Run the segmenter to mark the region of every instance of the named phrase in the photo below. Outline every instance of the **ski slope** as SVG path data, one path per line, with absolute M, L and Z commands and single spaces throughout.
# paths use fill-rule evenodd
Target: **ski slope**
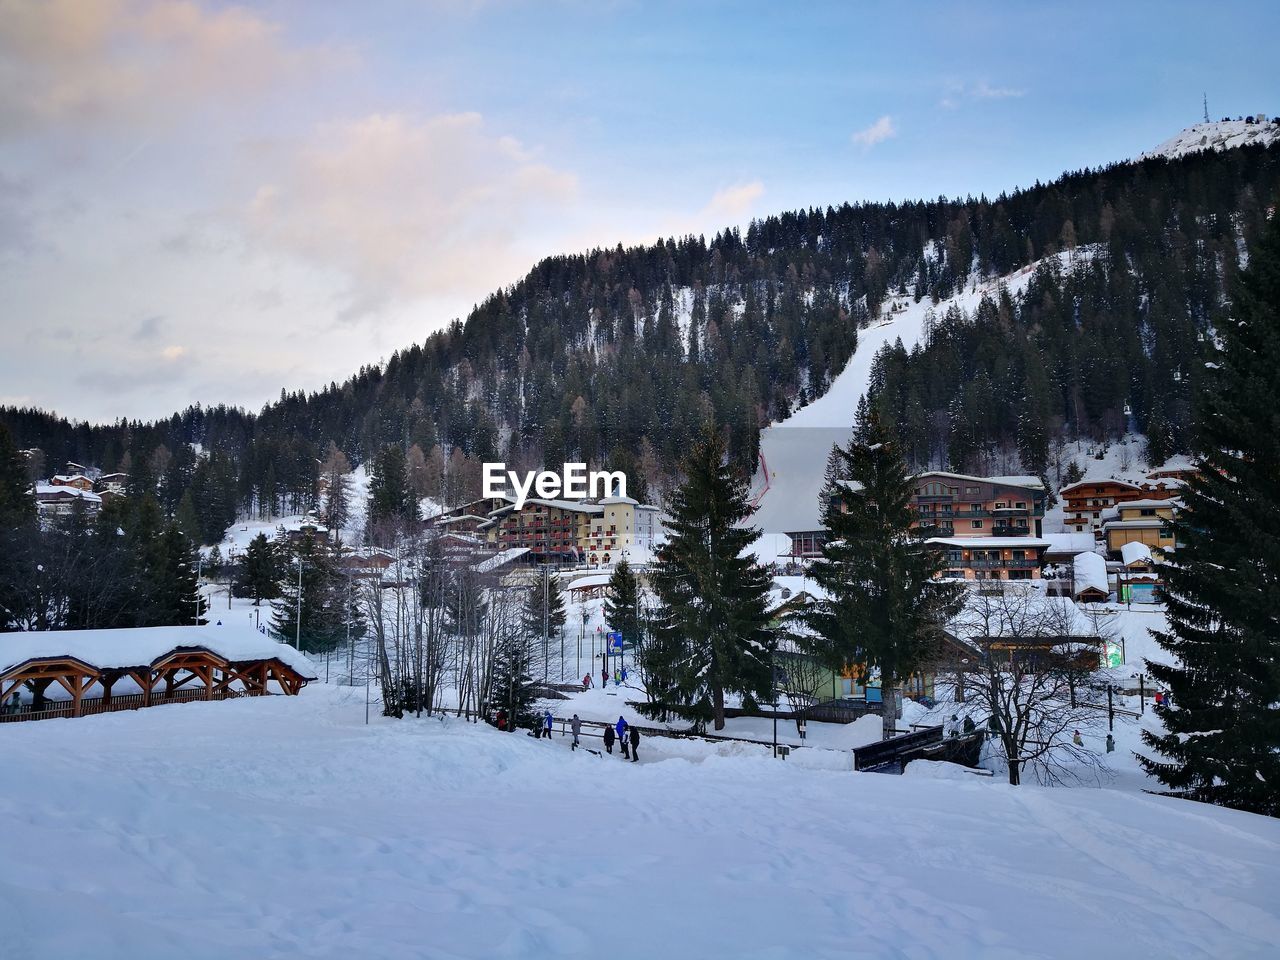
M 314 684 L 296 698 L 246 699 L 0 726 L 6 773 L 0 816 L 8 867 L 0 876 L 0 924 L 12 956 L 208 960 L 215 958 L 564 958 L 568 960 L 732 957 L 757 960 L 863 957 L 1120 958 L 1151 950 L 1181 959 L 1272 956 L 1280 937 L 1280 821 L 1171 799 L 1102 789 L 1016 788 L 940 766 L 902 777 L 811 769 L 756 752 L 698 754 L 697 741 L 642 740 L 639 764 L 569 750 L 566 739 L 538 740 L 452 720 L 364 720 L 363 687 L 350 692 Z
M 882 347 L 900 339 L 908 351 L 925 340 L 930 317 L 942 318 L 953 305 L 972 315 L 984 296 L 996 297 L 1002 284 L 1016 297 L 1024 291 L 1042 260 L 1009 274 L 971 284 L 958 294 L 935 305 L 927 299 L 914 303 L 910 297 L 889 298 L 882 318 L 858 332 L 857 350 L 823 396 L 761 432 L 762 464 L 755 480 L 760 502 L 752 523 L 768 535 L 815 529 L 819 526 L 817 502 L 828 452 L 833 444 L 845 444 L 849 439 L 857 403 L 866 390 L 874 358 Z M 1074 259 L 1092 255 L 1087 247 L 1055 255 L 1064 266 Z M 899 309 L 891 309 L 896 300 Z

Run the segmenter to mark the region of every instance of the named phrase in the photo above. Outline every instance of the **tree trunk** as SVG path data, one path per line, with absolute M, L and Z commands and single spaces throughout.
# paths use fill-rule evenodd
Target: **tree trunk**
M 712 689 L 714 728 L 716 731 L 723 730 L 725 726 L 724 701 L 724 694 L 723 689 L 719 684 L 715 684 Z
M 895 684 L 889 684 L 882 680 L 882 740 L 888 740 L 896 735 L 896 723 L 899 712 L 899 706 L 900 688 Z

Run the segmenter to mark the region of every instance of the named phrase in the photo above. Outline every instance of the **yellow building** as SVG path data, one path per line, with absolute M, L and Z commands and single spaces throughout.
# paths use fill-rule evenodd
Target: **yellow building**
M 1128 543 L 1142 543 L 1152 550 L 1168 551 L 1176 549 L 1177 545 L 1172 522 L 1183 505 L 1179 499 L 1141 499 L 1116 505 L 1114 516 L 1104 520 L 1102 527 L 1108 553 L 1118 558 L 1122 555 L 1124 545 Z

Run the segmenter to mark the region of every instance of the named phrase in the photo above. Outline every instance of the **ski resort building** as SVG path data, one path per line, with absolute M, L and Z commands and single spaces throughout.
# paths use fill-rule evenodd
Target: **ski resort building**
M 1108 554 L 1121 559 L 1126 543 L 1140 543 L 1155 551 L 1174 551 L 1177 546 L 1174 530 L 1171 523 L 1183 505 L 1177 498 L 1163 499 L 1146 498 L 1133 500 L 1119 505 L 1104 515 L 1102 528 Z
M 1140 484 L 1118 479 L 1082 480 L 1076 483 L 1063 486 L 1058 493 L 1065 502 L 1064 513 L 1064 524 L 1068 529 L 1080 532 L 1099 529 L 1101 525 L 1101 516 L 1104 511 L 1120 503 L 1138 499 L 1145 495 Z
M 77 503 L 83 504 L 87 516 L 94 517 L 102 506 L 102 496 L 75 485 L 36 484 L 35 497 L 38 515 L 43 520 L 50 521 L 70 515 L 76 507 Z
M 169 626 L 145 628 L 8 633 L 0 644 L 0 722 L 80 716 L 194 700 L 212 700 L 273 694 L 294 695 L 318 675 L 306 657 L 291 647 L 279 643 L 248 627 L 212 626 Z
M 608 497 L 597 501 L 529 498 L 518 511 L 514 501 L 506 498 L 486 498 L 468 503 L 427 520 L 424 525 L 450 535 L 474 537 L 491 549 L 504 550 L 523 549 L 540 561 L 555 560 L 610 565 L 634 547 L 645 553 L 655 548 L 661 527 L 658 508 L 627 497 Z

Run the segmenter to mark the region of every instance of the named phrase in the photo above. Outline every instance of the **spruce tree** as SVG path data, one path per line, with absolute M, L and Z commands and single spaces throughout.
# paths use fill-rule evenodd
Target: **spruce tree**
M 507 710 L 508 731 L 535 723 L 535 706 L 537 699 L 537 691 L 532 678 L 534 655 L 534 648 L 531 637 L 522 630 L 515 630 L 509 632 L 501 641 L 496 652 L 491 680 L 489 701 L 495 708 Z
M 882 694 L 883 738 L 892 737 L 899 709 L 900 686 L 932 651 L 944 624 L 959 607 L 963 586 L 934 578 L 941 568 L 942 554 L 927 548 L 911 529 L 913 488 L 904 459 L 875 415 L 871 414 L 840 454 L 841 472 L 846 478 L 823 515 L 828 533 L 821 557 L 814 562 L 809 574 L 826 595 L 809 610 L 806 621 L 814 632 L 810 652 L 838 671 L 857 666 L 879 669 Z
M 367 518 L 370 531 L 377 531 L 387 526 L 394 526 L 419 519 L 418 504 L 410 485 L 406 458 L 402 448 L 393 444 L 383 448 L 374 461 L 373 474 L 370 481 Z
M 17 628 L 31 611 L 29 584 L 37 565 L 36 554 L 39 544 L 35 505 L 25 464 L 14 443 L 7 427 L 0 422 L 0 631 Z
M 604 618 L 610 629 L 621 634 L 625 648 L 639 649 L 642 625 L 639 607 L 639 582 L 634 570 L 624 557 L 615 567 L 606 588 L 604 604 Z
M 256 607 L 263 600 L 272 600 L 279 596 L 282 573 L 280 559 L 275 547 L 264 533 L 259 533 L 249 544 L 241 561 L 234 589 L 239 596 L 251 597 Z
M 566 621 L 565 601 L 557 580 L 544 568 L 543 577 L 529 586 L 522 616 L 522 633 L 535 644 L 535 652 L 540 652 L 545 667 L 548 655 L 548 647 L 552 640 L 560 635 Z
M 1172 692 L 1172 704 L 1155 707 L 1167 733 L 1143 732 L 1143 741 L 1161 757 L 1139 757 L 1144 768 L 1175 795 L 1280 817 L 1280 600 L 1280 307 L 1280 218 L 1273 217 L 1240 279 L 1231 317 L 1218 327 L 1221 344 L 1216 380 L 1203 405 L 1199 474 L 1186 489 L 1183 512 L 1173 524 L 1178 550 L 1167 554 L 1161 568 L 1170 629 L 1154 634 L 1174 662 L 1149 662 L 1150 675 Z
M 685 483 L 673 494 L 668 539 L 658 550 L 652 581 L 658 602 L 643 662 L 647 674 L 655 679 L 650 688 L 664 698 L 646 707 L 649 713 L 675 712 L 701 726 L 712 719 L 716 730 L 724 728 L 725 695 L 741 694 L 748 703 L 770 699 L 771 655 L 775 640 L 768 610 L 769 574 L 749 552 L 760 531 L 743 525 L 750 515 L 747 477 L 729 466 L 724 440 L 707 428 L 684 464 Z
M 304 652 L 327 653 L 341 646 L 346 640 L 348 618 L 358 615 L 354 605 L 348 602 L 347 581 L 338 571 L 328 540 L 307 535 L 295 544 L 290 563 L 284 565 L 279 597 L 274 601 L 271 631 L 276 638 L 288 644 L 298 644 Z M 301 561 L 301 600 L 299 604 L 298 561 Z M 299 611 L 301 615 L 301 629 L 297 628 Z

